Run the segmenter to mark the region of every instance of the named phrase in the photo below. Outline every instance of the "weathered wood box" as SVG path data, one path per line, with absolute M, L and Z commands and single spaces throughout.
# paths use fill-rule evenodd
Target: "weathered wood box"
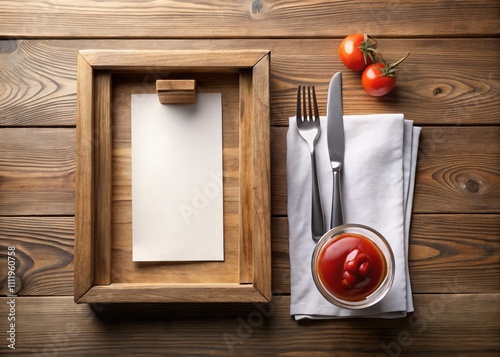
M 81 50 L 78 57 L 77 120 L 76 214 L 74 297 L 78 303 L 148 302 L 268 302 L 271 297 L 270 196 L 270 136 L 269 81 L 270 52 L 265 50 L 227 51 L 153 51 Z M 132 262 L 132 231 L 130 102 L 132 93 L 155 93 L 156 79 L 195 78 L 198 92 L 222 92 L 223 114 L 224 262 Z

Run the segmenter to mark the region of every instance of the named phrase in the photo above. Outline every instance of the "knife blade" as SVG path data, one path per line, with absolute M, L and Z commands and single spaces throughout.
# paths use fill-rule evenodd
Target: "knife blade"
M 330 228 L 344 224 L 341 189 L 341 171 L 344 163 L 345 147 L 345 140 L 343 118 L 342 95 L 342 72 L 337 72 L 332 77 L 329 86 L 328 92 L 327 115 L 327 136 L 328 148 L 333 177 L 332 207 Z

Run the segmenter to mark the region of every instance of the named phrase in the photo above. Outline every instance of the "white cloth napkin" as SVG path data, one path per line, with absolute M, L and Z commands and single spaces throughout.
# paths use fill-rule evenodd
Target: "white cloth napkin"
M 395 256 L 396 268 L 393 286 L 384 299 L 370 308 L 358 310 L 350 310 L 337 307 L 328 302 L 319 292 L 314 284 L 311 273 L 311 259 L 315 244 L 312 239 L 310 225 L 311 191 L 310 154 L 306 143 L 298 134 L 295 117 L 290 118 L 287 136 L 287 165 L 288 211 L 291 278 L 291 314 L 297 320 L 305 318 L 316 319 L 355 317 L 370 317 L 389 318 L 404 317 L 409 312 L 413 311 L 413 303 L 408 268 L 408 245 L 414 183 L 420 128 L 413 126 L 413 121 L 404 119 L 403 114 L 382 114 L 378 115 L 344 115 L 346 152 L 342 176 L 342 191 L 345 223 L 356 223 L 369 226 L 377 230 L 389 241 Z M 316 145 L 316 156 L 318 176 L 325 220 L 329 227 L 330 222 L 333 178 L 328 155 L 326 128 L 327 124 L 326 117 L 321 117 L 322 133 Z

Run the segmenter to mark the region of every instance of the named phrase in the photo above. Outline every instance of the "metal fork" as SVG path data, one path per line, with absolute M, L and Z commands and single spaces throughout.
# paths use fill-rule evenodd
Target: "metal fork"
M 306 86 L 299 86 L 297 93 L 297 110 L 296 114 L 297 128 L 300 135 L 307 143 L 310 151 L 311 159 L 312 193 L 311 227 L 313 240 L 317 242 L 321 238 L 325 231 L 323 212 L 319 191 L 316 168 L 315 149 L 315 145 L 321 133 L 319 112 L 316 97 L 315 89 L 312 85 L 312 100 L 311 97 L 311 86 L 307 86 L 307 98 L 306 95 Z

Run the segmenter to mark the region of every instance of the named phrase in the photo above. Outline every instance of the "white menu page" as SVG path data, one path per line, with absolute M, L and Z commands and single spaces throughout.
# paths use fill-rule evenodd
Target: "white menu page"
M 131 102 L 132 172 L 132 213 L 133 261 L 222 261 L 224 257 L 222 161 L 222 99 L 220 93 L 198 93 L 196 104 L 160 104 L 156 94 L 132 94 Z

